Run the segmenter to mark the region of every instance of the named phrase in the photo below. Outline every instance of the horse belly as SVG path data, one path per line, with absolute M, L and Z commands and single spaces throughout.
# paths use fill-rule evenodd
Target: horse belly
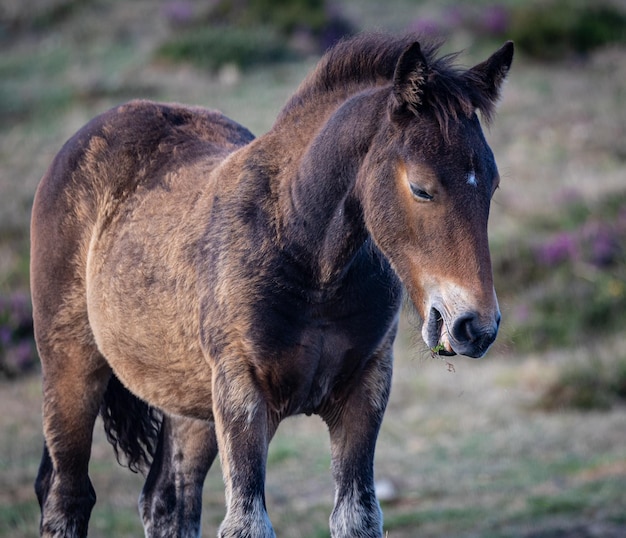
M 173 246 L 167 254 L 143 234 L 134 234 L 131 225 L 122 233 L 117 234 L 116 239 L 93 244 L 90 249 L 87 276 L 87 299 L 89 320 L 98 348 L 119 378 L 129 390 L 152 405 L 170 413 L 207 419 L 211 417 L 211 369 L 204 357 L 199 343 L 194 271 L 184 263 Z

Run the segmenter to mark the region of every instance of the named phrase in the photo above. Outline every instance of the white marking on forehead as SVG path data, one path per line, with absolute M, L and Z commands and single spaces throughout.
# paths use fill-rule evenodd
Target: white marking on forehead
M 467 175 L 467 183 L 472 186 L 476 187 L 477 185 L 477 179 L 474 170 L 471 170 Z

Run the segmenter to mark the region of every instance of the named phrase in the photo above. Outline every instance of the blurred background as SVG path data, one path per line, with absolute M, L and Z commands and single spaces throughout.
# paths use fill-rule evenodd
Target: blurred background
M 486 133 L 499 165 L 502 182 L 493 202 L 490 229 L 494 269 L 504 322 L 497 344 L 482 361 L 432 358 L 420 340 L 417 321 L 405 315 L 397 344 L 394 389 L 377 450 L 377 472 L 388 537 L 626 537 L 626 0 L 524 0 L 457 2 L 442 0 L 2 0 L 0 7 L 0 538 L 37 536 L 38 508 L 32 487 L 42 448 L 38 359 L 33 341 L 28 279 L 29 218 L 37 183 L 64 141 L 93 116 L 133 97 L 175 101 L 218 109 L 259 135 L 269 128 L 284 103 L 326 48 L 342 37 L 365 30 L 420 33 L 426 39 L 444 39 L 443 52 L 463 51 L 459 61 L 468 66 L 483 60 L 508 38 L 516 41 L 516 56 L 494 124 Z M 333 496 L 326 431 L 318 419 L 297 417 L 284 422 L 270 448 L 267 491 L 268 509 L 279 537 L 325 537 Z M 136 504 L 143 479 L 118 466 L 98 423 L 90 472 L 99 498 L 92 517 L 90 537 L 142 536 Z M 205 487 L 204 535 L 214 535 L 224 512 L 223 486 L 217 462 Z

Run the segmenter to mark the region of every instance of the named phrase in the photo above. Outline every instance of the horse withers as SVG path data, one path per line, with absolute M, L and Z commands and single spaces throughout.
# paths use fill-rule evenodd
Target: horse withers
M 35 328 L 43 375 L 44 452 L 35 486 L 41 509 L 40 533 L 48 537 L 84 537 L 95 498 L 88 472 L 94 422 L 100 412 L 110 441 L 132 468 L 148 471 L 138 505 L 147 537 L 199 536 L 203 480 L 216 455 L 220 454 L 226 490 L 226 514 L 218 532 L 221 537 L 274 537 L 266 510 L 264 488 L 268 444 L 282 419 L 298 413 L 319 414 L 329 427 L 335 494 L 330 526 L 332 537 L 382 537 L 382 517 L 374 488 L 374 448 L 391 386 L 393 344 L 404 291 L 422 318 L 425 346 L 441 353 L 482 357 L 497 336 L 500 315 L 493 283 L 487 233 L 490 201 L 500 179 L 476 113 L 489 122 L 514 53 L 511 42 L 471 69 L 455 67 L 452 56 L 437 57 L 435 48 L 410 38 L 364 35 L 339 43 L 325 55 L 282 110 L 270 131 L 257 139 L 243 127 L 213 110 L 141 101 L 124 104 L 93 119 L 64 145 L 42 180 L 35 197 L 32 218 L 31 280 Z

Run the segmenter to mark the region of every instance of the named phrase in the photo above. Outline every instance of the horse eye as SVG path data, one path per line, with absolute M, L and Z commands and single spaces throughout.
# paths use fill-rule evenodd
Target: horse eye
M 420 199 L 427 201 L 433 200 L 433 196 L 426 191 L 424 190 L 412 183 L 410 183 L 410 187 L 413 194 L 415 196 Z

